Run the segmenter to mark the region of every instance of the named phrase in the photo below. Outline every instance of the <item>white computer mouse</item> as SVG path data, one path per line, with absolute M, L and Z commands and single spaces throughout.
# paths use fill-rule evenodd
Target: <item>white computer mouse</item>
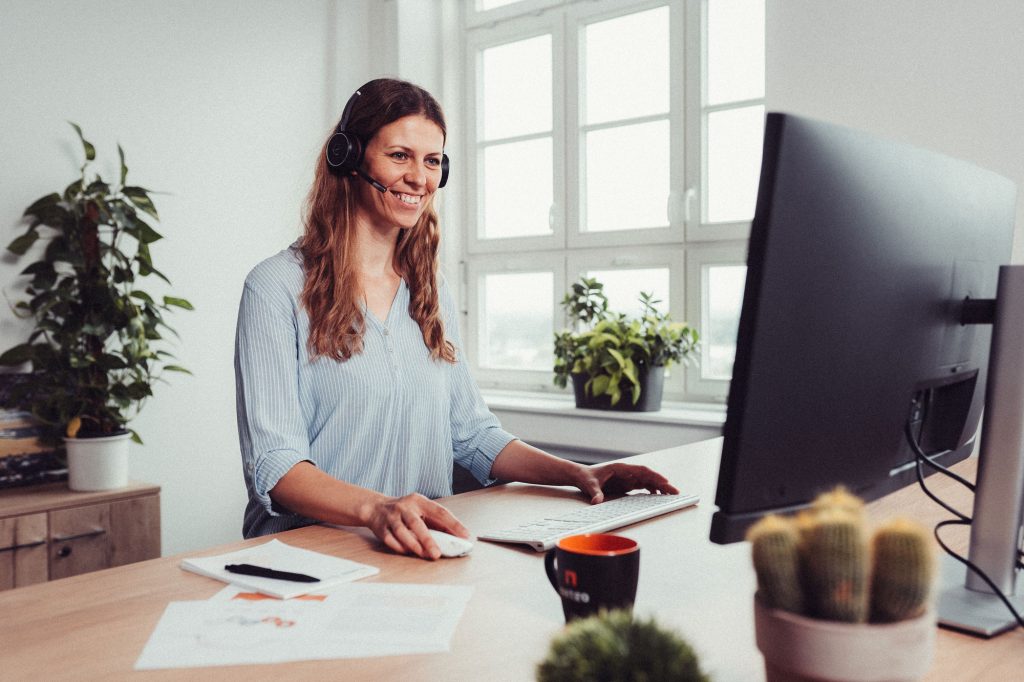
M 461 538 L 438 530 L 430 529 L 428 531 L 440 549 L 442 557 L 458 557 L 466 555 L 471 551 L 474 545 L 474 541 Z

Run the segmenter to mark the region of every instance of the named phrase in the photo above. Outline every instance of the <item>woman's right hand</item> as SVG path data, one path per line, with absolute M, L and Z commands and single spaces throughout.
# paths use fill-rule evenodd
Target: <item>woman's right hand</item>
M 425 559 L 436 560 L 441 556 L 440 549 L 427 530 L 431 528 L 466 538 L 470 537 L 468 530 L 443 506 L 420 494 L 414 493 L 402 497 L 386 498 L 375 503 L 371 509 L 367 525 L 387 547 L 399 554 L 412 554 Z

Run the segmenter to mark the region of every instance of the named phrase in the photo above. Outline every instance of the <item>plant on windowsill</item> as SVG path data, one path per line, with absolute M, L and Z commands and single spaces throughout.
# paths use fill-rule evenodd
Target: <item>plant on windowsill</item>
M 577 407 L 634 411 L 657 411 L 660 407 L 665 368 L 677 363 L 688 365 L 694 362 L 699 342 L 698 331 L 685 323 L 673 323 L 669 315 L 659 311 L 653 295 L 641 292 L 639 298 L 642 308 L 641 316 L 634 318 L 609 311 L 602 284 L 594 278 L 581 277 L 561 302 L 570 317 L 571 328 L 554 334 L 554 384 L 564 388 L 572 380 Z
M 192 310 L 192 305 L 185 299 L 165 295 L 160 302 L 138 287 L 138 280 L 154 275 L 170 283 L 153 265 L 149 246 L 162 237 L 142 216 L 143 212 L 158 221 L 158 214 L 146 188 L 126 184 L 127 167 L 119 144 L 120 182 L 115 186 L 90 173 L 90 163 L 95 160 L 95 148 L 83 136 L 80 127 L 73 123 L 86 155 L 78 177 L 61 193 L 47 194 L 28 207 L 23 215 L 31 221 L 25 233 L 8 244 L 8 250 L 21 258 L 41 239 L 47 242 L 39 258 L 20 273 L 31 278 L 24 289 L 28 299 L 12 306 L 18 316 L 35 320 L 28 340 L 0 354 L 0 365 L 12 367 L 30 363 L 30 371 L 10 390 L 9 406 L 30 411 L 46 428 L 45 440 L 57 446 L 63 435 L 68 454 L 69 484 L 73 489 L 105 489 L 127 485 L 127 440 L 142 442 L 137 433 L 127 427 L 165 371 L 189 372 L 170 362 L 174 356 L 155 346 L 165 332 L 175 333 L 163 316 L 173 308 Z M 117 448 L 112 461 L 92 451 L 108 444 Z M 100 469 L 86 469 L 80 465 L 86 460 L 99 464 Z

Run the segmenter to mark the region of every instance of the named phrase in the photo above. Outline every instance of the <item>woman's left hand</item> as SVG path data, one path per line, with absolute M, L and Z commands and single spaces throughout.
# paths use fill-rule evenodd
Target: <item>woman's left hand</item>
M 645 466 L 614 463 L 597 466 L 581 466 L 578 475 L 578 479 L 573 483 L 589 498 L 593 505 L 604 501 L 606 496 L 618 496 L 634 490 L 645 489 L 652 493 L 679 494 L 678 490 L 663 476 Z

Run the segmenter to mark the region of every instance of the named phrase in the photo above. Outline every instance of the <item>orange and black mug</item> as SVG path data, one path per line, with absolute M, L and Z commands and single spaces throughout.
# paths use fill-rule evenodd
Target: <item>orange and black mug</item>
M 545 567 L 549 581 L 561 598 L 566 622 L 594 614 L 603 609 L 632 609 L 637 588 L 639 568 L 639 546 L 635 541 L 625 537 L 609 534 L 585 534 L 562 538 L 545 556 Z

